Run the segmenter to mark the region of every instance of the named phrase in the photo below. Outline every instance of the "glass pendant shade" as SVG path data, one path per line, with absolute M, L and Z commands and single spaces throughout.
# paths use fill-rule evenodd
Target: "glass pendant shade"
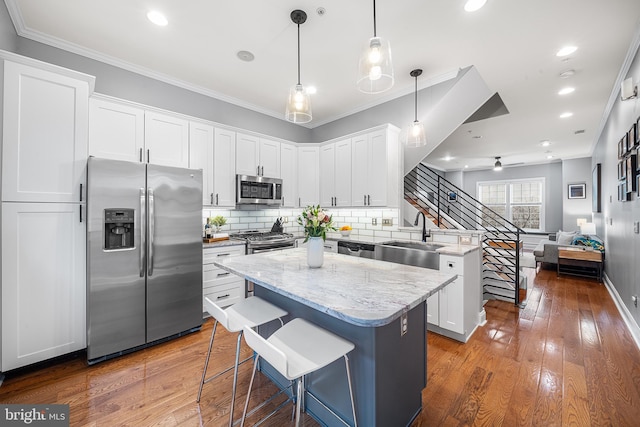
M 426 135 L 424 125 L 420 122 L 416 120 L 411 124 L 408 127 L 406 135 L 406 146 L 411 147 L 420 147 L 426 145 Z
M 312 120 L 311 101 L 310 96 L 302 84 L 297 84 L 292 86 L 289 93 L 285 116 L 286 120 L 295 123 L 307 123 Z
M 389 42 L 379 37 L 372 37 L 360 56 L 358 70 L 357 86 L 360 91 L 366 93 L 378 93 L 383 92 L 391 88 L 394 83 L 394 75 L 391 56 L 391 50 Z

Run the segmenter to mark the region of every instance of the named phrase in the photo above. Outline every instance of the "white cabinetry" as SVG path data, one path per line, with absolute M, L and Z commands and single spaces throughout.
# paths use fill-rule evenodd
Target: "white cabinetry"
M 189 122 L 189 168 L 194 169 L 201 169 L 203 182 L 202 189 L 203 205 L 214 205 L 213 179 L 213 160 L 214 138 L 214 130 L 213 126 L 203 123 L 195 122 Z
M 92 98 L 90 102 L 89 119 L 89 154 L 96 157 L 135 162 L 141 162 L 144 148 L 144 109 L 96 98 Z
M 86 348 L 86 257 L 85 242 L 86 230 L 83 215 L 86 172 L 89 96 L 94 81 L 93 77 L 4 52 L 0 57 L 12 59 L 4 61 L 2 131 L 2 178 L 1 297 L 2 324 L 0 371 L 7 371 Z
M 139 162 L 145 162 L 159 165 L 189 168 L 189 121 L 180 117 L 153 111 L 148 111 L 134 105 L 109 99 L 93 98 L 91 104 L 89 126 L 89 154 L 98 157 Z
M 282 205 L 284 207 L 296 207 L 297 200 L 297 148 L 293 145 L 283 143 L 280 150 L 281 156 L 281 178 L 283 182 Z
M 280 178 L 280 143 L 278 142 L 250 135 L 238 133 L 236 143 L 236 173 L 239 174 L 253 176 L 262 176 L 274 178 Z
M 4 91 L 2 169 L 2 201 L 47 202 L 77 202 L 81 200 L 81 186 L 85 181 L 87 150 L 88 104 L 89 82 L 51 71 L 23 64 L 4 61 Z
M 203 297 L 208 297 L 219 306 L 224 307 L 231 305 L 245 298 L 245 280 L 242 278 L 217 267 L 213 264 L 214 260 L 237 256 L 243 256 L 245 253 L 245 245 L 236 245 L 234 246 L 225 246 L 205 248 L 203 254 Z
M 383 129 L 352 137 L 351 199 L 351 206 L 383 206 L 396 207 L 399 203 L 400 188 L 401 152 L 398 140 L 398 129 L 388 126 Z
M 351 169 L 352 165 L 351 158 L 351 139 L 347 139 L 324 145 L 320 147 L 320 164 L 319 168 L 322 179 L 320 181 L 320 204 L 323 206 L 350 206 L 351 200 Z
M 474 250 L 462 256 L 456 256 L 445 254 L 440 254 L 440 271 L 458 275 L 455 281 L 446 286 L 436 294 L 431 296 L 427 301 L 427 321 L 430 330 L 465 343 L 484 317 L 482 303 L 480 251 Z
M 215 128 L 213 160 L 213 205 L 230 207 L 235 206 L 235 198 L 236 173 L 235 169 L 236 149 L 236 133 L 230 130 Z
M 298 146 L 298 207 L 302 207 L 319 204 L 319 147 L 315 146 L 312 147 Z
M 165 114 L 147 111 L 145 114 L 145 136 L 146 162 L 158 165 L 170 166 L 187 168 L 189 164 L 189 122 L 183 119 Z

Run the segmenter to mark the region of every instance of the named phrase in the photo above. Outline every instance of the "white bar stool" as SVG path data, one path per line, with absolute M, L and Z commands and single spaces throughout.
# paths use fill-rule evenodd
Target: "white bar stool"
M 283 326 L 266 339 L 254 331 L 245 327 L 244 332 L 245 341 L 257 354 L 242 417 L 241 426 L 244 426 L 252 387 L 259 359 L 263 358 L 281 374 L 289 380 L 293 396 L 286 401 L 255 425 L 259 425 L 271 416 L 287 402 L 296 396 L 295 417 L 295 425 L 299 427 L 301 405 L 304 395 L 304 376 L 330 364 L 341 357 L 344 357 L 354 423 L 354 427 L 357 427 L 356 415 L 349 364 L 347 354 L 355 348 L 354 344 L 303 319 L 297 318 Z M 297 392 L 293 394 L 293 380 L 297 380 Z M 252 414 L 265 403 L 251 411 Z M 347 421 L 341 420 L 347 425 Z
M 265 324 L 279 318 L 281 325 L 283 324 L 282 318 L 288 314 L 286 311 L 258 297 L 253 296 L 245 299 L 224 309 L 221 308 L 207 297 L 204 298 L 204 305 L 206 310 L 215 320 L 211 336 L 197 398 L 199 404 L 202 392 L 203 385 L 234 368 L 233 388 L 232 392 L 229 423 L 229 427 L 233 426 L 233 416 L 239 364 L 243 363 L 253 358 L 251 356 L 241 362 L 239 362 L 241 339 L 243 332 L 243 327 L 248 329 Z M 229 331 L 233 333 L 238 332 L 235 361 L 234 365 L 215 375 L 205 380 L 218 322 Z

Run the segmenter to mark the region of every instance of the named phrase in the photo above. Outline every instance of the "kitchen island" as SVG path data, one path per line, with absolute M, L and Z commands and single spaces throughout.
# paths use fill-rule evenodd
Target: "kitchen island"
M 456 279 L 457 275 L 421 268 L 325 252 L 324 267 L 313 269 L 306 266 L 306 249 L 289 249 L 215 261 L 218 267 L 243 277 L 255 284 L 255 294 L 287 310 L 292 318 L 299 317 L 304 318 L 353 342 L 356 347 L 349 356 L 352 373 L 358 424 L 364 426 L 408 426 L 422 408 L 421 392 L 426 385 L 426 302 L 428 297 Z M 305 406 L 308 413 L 328 426 L 341 425 L 332 412 L 353 423 L 344 364 L 340 359 L 322 370 L 307 377 L 305 387 L 325 405 L 312 397 L 305 398 Z M 265 363 L 262 370 L 283 388 L 289 383 Z M 277 324 L 260 327 L 260 333 L 267 336 L 277 329 Z

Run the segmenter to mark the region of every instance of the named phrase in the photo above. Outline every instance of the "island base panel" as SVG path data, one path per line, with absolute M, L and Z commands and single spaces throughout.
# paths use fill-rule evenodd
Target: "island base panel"
M 254 290 L 256 295 L 281 307 L 289 312 L 289 319 L 299 317 L 308 320 L 353 342 L 356 348 L 348 355 L 353 383 L 358 424 L 371 427 L 394 426 L 409 426 L 422 408 L 422 391 L 426 385 L 426 305 L 421 304 L 408 312 L 408 329 L 406 335 L 401 335 L 400 319 L 379 327 L 367 327 L 357 326 L 321 312 L 257 285 Z M 327 367 L 307 376 L 306 385 L 308 390 L 334 412 L 349 422 L 353 424 L 344 360 L 340 359 Z M 334 416 L 311 397 L 306 397 L 305 404 L 307 412 L 326 426 L 342 425 Z M 284 389 L 289 382 L 265 362 L 261 364 L 262 371 Z M 259 327 L 260 334 L 268 336 L 280 326 L 273 323 Z

